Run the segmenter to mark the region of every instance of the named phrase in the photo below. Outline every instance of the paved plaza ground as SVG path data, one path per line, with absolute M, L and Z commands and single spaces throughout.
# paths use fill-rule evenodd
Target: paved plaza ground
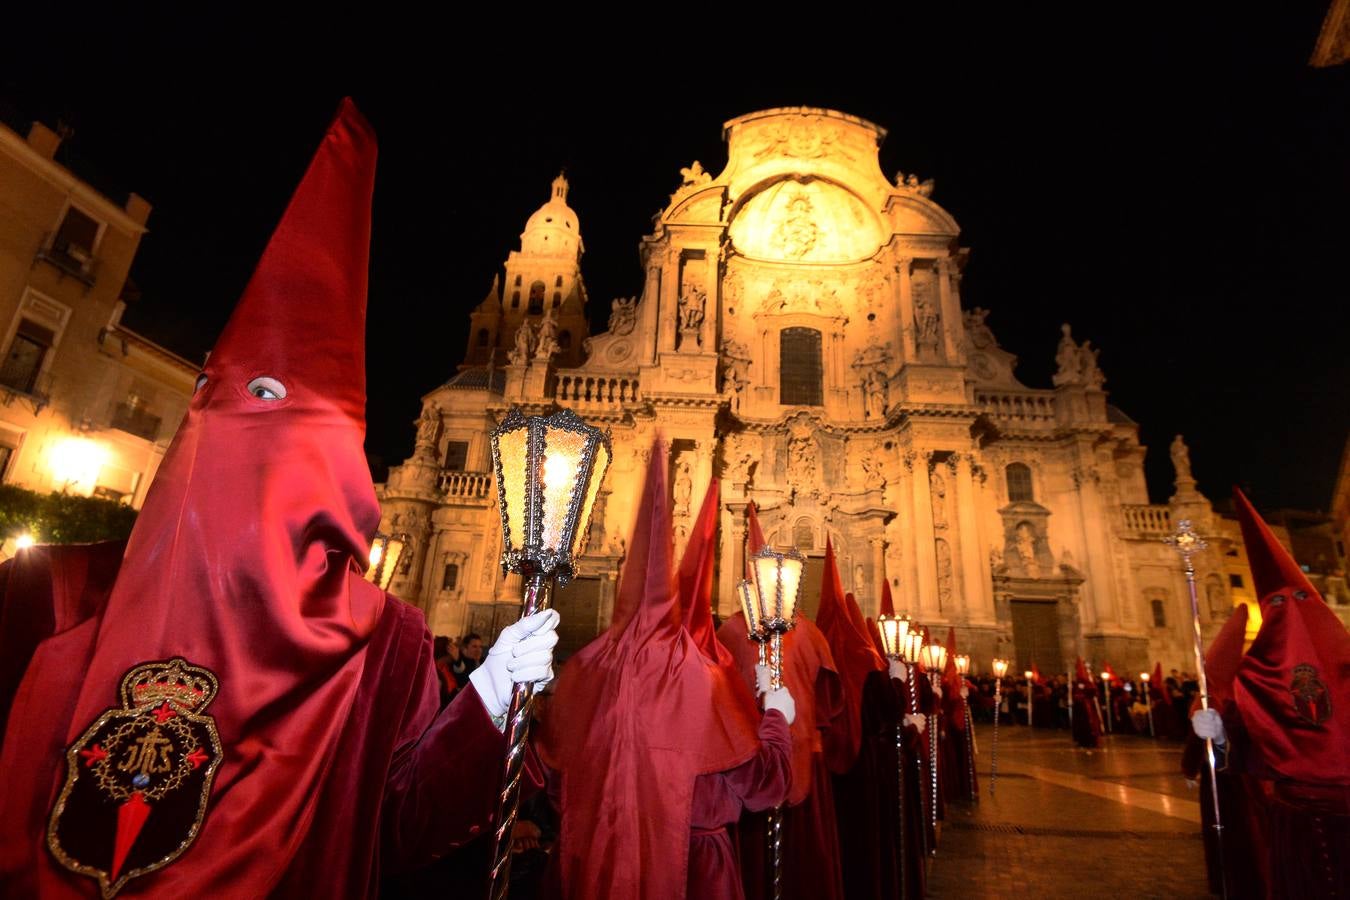
M 1107 736 L 1103 748 L 1090 754 L 1075 748 L 1067 732 L 999 726 L 998 776 L 994 793 L 989 792 L 993 726 L 978 726 L 980 797 L 978 803 L 950 804 L 930 878 L 930 896 L 939 900 L 969 900 L 973 898 L 1208 898 L 1205 880 L 1198 791 L 1188 787 L 1179 770 L 1181 745 L 1132 736 Z

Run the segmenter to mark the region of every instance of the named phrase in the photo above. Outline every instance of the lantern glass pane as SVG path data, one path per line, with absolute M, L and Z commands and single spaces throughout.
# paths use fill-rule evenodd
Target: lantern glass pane
M 782 559 L 780 568 L 781 580 L 781 593 L 782 607 L 780 614 L 782 619 L 789 622 L 794 619 L 796 603 L 798 599 L 803 566 L 803 560 L 788 556 Z
M 737 587 L 737 593 L 746 621 L 748 635 L 752 638 L 760 632 L 762 624 L 759 608 L 758 593 L 753 584 L 748 580 L 742 580 Z
M 596 441 L 595 455 L 583 503 L 572 540 L 571 555 L 574 559 L 580 554 L 585 537 L 589 530 L 590 521 L 595 502 L 604 479 L 610 460 L 610 452 L 604 442 L 599 440 L 598 435 L 592 435 L 591 440 Z
M 498 444 L 501 478 L 498 488 L 504 498 L 506 519 L 504 526 L 509 549 L 521 550 L 526 542 L 525 528 L 526 524 L 527 480 L 526 474 L 528 429 L 522 427 L 498 435 Z
M 404 541 L 398 537 L 391 537 L 384 552 L 383 564 L 381 568 L 380 587 L 387 588 L 392 581 L 393 576 L 396 572 L 405 549 Z
M 544 450 L 540 474 L 542 493 L 542 522 L 541 549 L 548 551 L 563 551 L 569 521 L 568 516 L 572 500 L 578 486 L 577 482 L 588 439 L 587 434 L 557 427 L 545 427 L 544 432 Z
M 887 657 L 896 657 L 901 655 L 900 638 L 899 634 L 900 624 L 899 620 L 883 615 L 878 618 L 877 624 L 881 639 L 883 651 Z
M 760 605 L 760 616 L 765 619 L 776 617 L 778 604 L 777 595 L 780 571 L 778 557 L 757 555 L 752 558 L 753 572 Z

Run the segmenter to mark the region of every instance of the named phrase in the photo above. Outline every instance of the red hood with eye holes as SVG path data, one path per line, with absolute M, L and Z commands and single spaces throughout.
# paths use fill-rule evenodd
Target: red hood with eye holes
M 1307 783 L 1350 786 L 1350 635 L 1242 492 L 1235 489 L 1234 494 L 1239 521 L 1263 615 L 1259 633 L 1238 666 L 1232 692 L 1244 725 L 1252 740 L 1254 756 L 1285 778 Z
M 51 720 L 32 724 L 68 746 L 116 699 L 120 678 L 138 663 L 178 656 L 217 675 L 220 691 L 205 713 L 214 719 L 224 753 L 197 842 L 178 860 L 131 885 L 164 896 L 257 896 L 269 893 L 303 841 L 364 668 L 366 644 L 384 609 L 385 593 L 361 578 L 380 513 L 363 451 L 365 394 L 364 361 L 366 282 L 376 144 L 371 128 L 349 100 L 343 102 L 206 366 L 207 381 L 195 394 L 139 515 L 89 658 L 60 660 L 59 668 L 27 675 L 52 693 Z M 57 752 L 50 770 L 11 781 L 7 802 L 23 802 L 13 791 L 34 791 L 48 805 L 65 775 Z M 262 375 L 282 382 L 287 397 L 271 402 L 248 394 L 247 383 Z M 43 855 L 50 868 L 42 884 L 58 894 L 78 880 Z M 11 726 L 5 750 L 26 736 Z M 145 827 L 154 828 L 157 811 L 152 804 Z

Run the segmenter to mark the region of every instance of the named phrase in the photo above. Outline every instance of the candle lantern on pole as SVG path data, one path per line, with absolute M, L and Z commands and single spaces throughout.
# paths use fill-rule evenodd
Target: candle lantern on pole
M 575 560 L 581 552 L 595 500 L 613 455 L 609 434 L 587 424 L 568 409 L 546 416 L 526 416 L 514 407 L 489 436 L 502 526 L 502 571 L 523 575 L 522 618 L 548 608 L 553 580 L 564 586 L 573 578 Z M 511 834 L 518 808 L 521 772 L 534 684 L 518 684 L 514 687 L 505 725 L 508 746 L 496 821 L 495 847 L 491 872 L 491 897 L 496 900 L 507 895 L 511 852 Z
M 1112 707 L 1109 689 L 1111 677 L 1110 672 L 1104 671 L 1099 674 L 1103 685 L 1103 700 L 1106 710 L 1107 733 L 1113 733 Z
M 377 531 L 372 543 L 369 559 L 369 565 L 363 577 L 383 590 L 388 590 L 404 552 L 408 539 L 406 534 L 389 534 Z
M 978 799 L 975 777 L 975 757 L 976 749 L 974 737 L 973 721 L 967 697 L 962 697 L 961 701 L 965 730 L 969 785 L 969 799 L 973 801 Z M 955 667 L 961 681 L 961 689 L 965 690 L 966 679 L 970 666 L 970 656 L 966 654 L 956 654 L 954 658 Z
M 1179 522 L 1177 531 L 1165 538 L 1165 542 L 1181 555 L 1191 608 L 1193 646 L 1200 697 L 1201 709 L 1210 709 L 1204 658 L 1194 557 L 1207 549 L 1207 543 L 1196 533 L 1190 520 L 1185 518 Z M 1206 762 L 1210 775 L 1210 788 L 1216 844 L 1220 861 L 1219 870 L 1223 872 L 1223 827 L 1221 818 L 1217 782 L 1215 774 L 1216 763 L 1212 739 L 1205 740 L 1206 752 Z M 1228 885 L 1225 877 L 1221 885 L 1222 896 L 1227 897 Z
M 991 756 L 991 771 L 990 786 L 991 796 L 995 793 L 997 770 L 998 729 L 1001 707 L 1001 692 L 1003 680 L 1008 670 L 1009 661 L 1001 658 L 993 658 L 991 668 L 995 677 L 995 707 L 993 741 Z
M 928 719 L 929 739 L 930 805 L 929 812 L 931 825 L 936 831 L 937 795 L 937 769 L 938 741 L 937 728 L 938 724 L 937 705 L 935 701 L 934 710 Z M 921 647 L 921 660 L 927 670 L 931 685 L 936 693 L 940 689 L 941 670 L 945 667 L 946 649 L 937 639 L 933 639 Z M 936 854 L 936 847 L 932 847 L 929 853 Z
M 782 636 L 795 625 L 796 608 L 802 572 L 805 560 L 795 547 L 782 552 L 765 545 L 749 559 L 752 579 L 743 579 L 738 586 L 738 595 L 746 621 L 748 638 L 758 644 L 759 662 L 765 665 L 767 644 L 771 691 L 782 687 Z M 771 877 L 772 897 L 777 900 L 781 899 L 782 847 L 782 811 L 780 806 L 771 810 L 769 818 L 769 840 L 772 869 Z
M 1027 722 L 1029 728 L 1033 726 L 1034 709 L 1033 696 L 1033 680 L 1034 674 L 1033 670 L 1024 670 L 1024 676 L 1026 684 Z
M 891 660 L 907 667 L 905 660 L 910 623 L 909 616 L 888 616 L 883 614 L 878 617 L 877 624 L 881 639 L 883 652 Z M 907 884 L 905 872 L 906 856 L 904 851 L 905 835 L 903 731 L 905 718 L 902 714 L 896 724 L 895 739 L 898 801 L 897 806 L 899 843 L 902 849 L 897 859 L 901 885 Z M 908 671 L 906 667 L 906 686 L 912 698 L 913 692 Z
M 1151 675 L 1147 672 L 1141 672 L 1140 677 L 1143 687 L 1144 698 L 1148 712 L 1149 732 L 1151 737 L 1156 737 L 1152 708 L 1153 708 L 1153 702 L 1150 687 Z

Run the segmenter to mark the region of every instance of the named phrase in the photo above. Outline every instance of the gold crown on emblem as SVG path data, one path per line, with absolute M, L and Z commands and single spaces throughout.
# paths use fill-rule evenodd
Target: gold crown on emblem
M 126 707 L 138 709 L 158 706 L 166 702 L 184 712 L 200 712 L 213 700 L 218 690 L 218 683 L 214 675 L 207 669 L 191 665 L 180 657 L 169 660 L 146 663 L 135 667 L 123 677 L 121 688 L 123 702 Z

